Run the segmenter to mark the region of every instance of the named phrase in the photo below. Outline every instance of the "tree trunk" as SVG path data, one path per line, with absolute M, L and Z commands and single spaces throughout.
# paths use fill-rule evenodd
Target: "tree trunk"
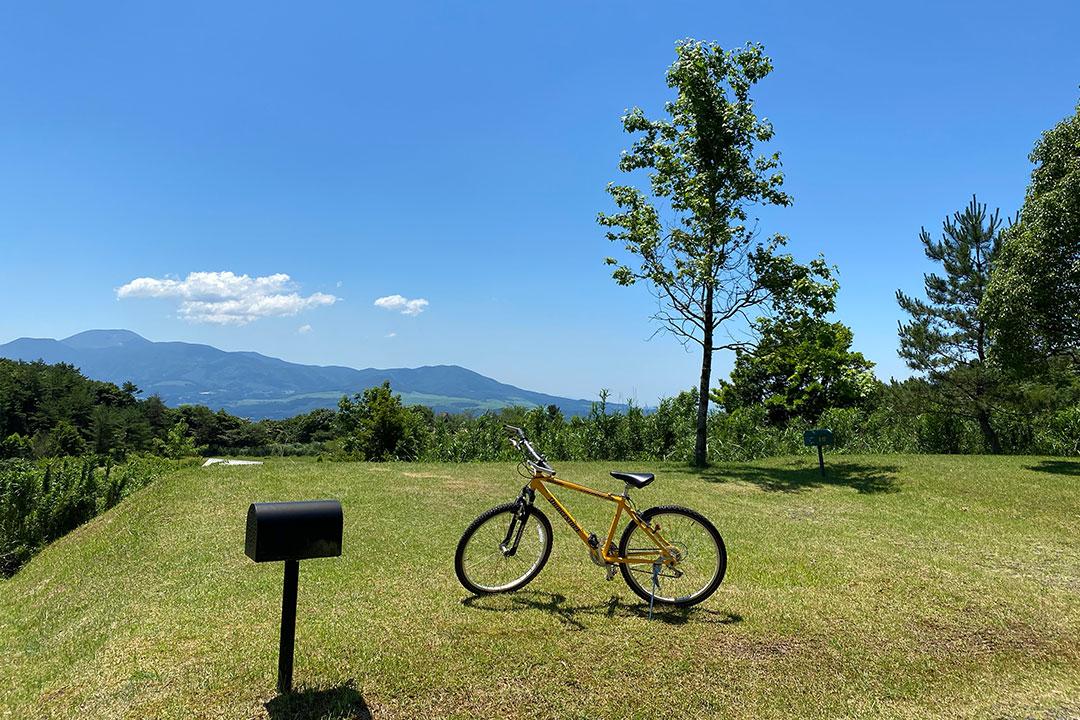
M 989 412 L 984 408 L 977 408 L 977 420 L 985 441 L 993 454 L 1001 454 L 1001 449 L 1000 441 L 996 432 L 990 422 Z
M 987 329 L 985 323 L 980 320 L 977 326 L 977 345 L 976 349 L 978 361 L 977 374 L 975 389 L 975 399 L 977 420 L 985 441 L 993 454 L 1001 454 L 1001 448 L 1000 441 L 990 422 L 990 412 L 984 404 L 984 398 L 987 394 L 986 379 L 987 369 L 986 364 L 985 347 L 987 340 Z
M 696 425 L 696 436 L 694 456 L 694 465 L 701 468 L 708 466 L 707 445 L 707 427 L 709 396 L 711 380 L 711 366 L 713 351 L 712 304 L 713 294 L 710 287 L 706 294 L 702 366 L 698 390 L 699 392 Z

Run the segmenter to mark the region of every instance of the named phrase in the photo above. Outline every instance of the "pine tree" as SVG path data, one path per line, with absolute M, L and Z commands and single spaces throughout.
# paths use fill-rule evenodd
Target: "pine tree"
M 931 391 L 925 399 L 926 409 L 940 414 L 970 418 L 977 422 L 987 445 L 994 454 L 1001 451 L 1000 442 L 992 423 L 995 402 L 1000 393 L 998 375 L 987 362 L 989 346 L 989 327 L 979 310 L 1000 245 L 1002 225 L 998 210 L 988 216 L 986 205 L 977 203 L 975 196 L 965 210 L 945 219 L 941 241 L 935 241 L 924 227 L 920 235 L 926 256 L 944 267 L 945 277 L 930 272 L 924 275 L 926 301 L 909 296 L 898 290 L 896 294 L 898 303 L 911 317 L 910 323 L 899 323 L 900 355 L 913 370 L 924 375 Z

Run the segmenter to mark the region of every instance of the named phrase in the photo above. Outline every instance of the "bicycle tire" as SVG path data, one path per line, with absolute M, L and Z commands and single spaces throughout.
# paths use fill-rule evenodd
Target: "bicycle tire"
M 715 567 L 708 582 L 692 593 L 682 596 L 666 596 L 656 595 L 654 602 L 677 607 L 690 607 L 708 599 L 717 589 L 726 575 L 727 557 L 725 544 L 719 532 L 709 520 L 699 512 L 681 506 L 669 505 L 652 507 L 644 511 L 641 516 L 644 521 L 651 523 L 652 519 L 660 515 L 681 516 L 689 519 L 701 527 L 711 540 L 716 552 Z M 647 602 L 653 599 L 651 591 L 651 568 L 645 571 L 637 570 L 626 564 L 620 564 L 620 570 L 624 580 L 630 590 Z M 619 544 L 619 554 L 625 557 L 633 536 L 643 537 L 644 533 L 635 522 L 631 521 L 624 531 Z M 639 575 L 649 580 L 648 585 L 643 585 L 635 575 Z M 649 539 L 650 546 L 655 547 Z
M 465 589 L 475 595 L 481 595 L 512 592 L 524 587 L 542 570 L 549 558 L 553 543 L 553 532 L 549 519 L 538 509 L 529 505 L 522 537 L 523 542 L 529 537 L 531 521 L 535 520 L 539 549 L 536 559 L 521 575 L 504 583 L 492 585 L 483 584 L 471 575 L 466 556 L 470 546 L 470 542 L 482 528 L 495 521 L 495 533 L 488 532 L 486 540 L 505 536 L 507 524 L 502 524 L 498 516 L 506 514 L 505 522 L 509 523 L 518 507 L 516 501 L 491 508 L 480 515 L 467 527 L 459 541 L 455 555 L 455 570 L 458 580 Z M 491 555 L 496 562 L 500 559 L 496 554 L 500 549 L 497 545 L 491 549 Z M 507 556 L 503 555 L 502 560 L 506 560 Z

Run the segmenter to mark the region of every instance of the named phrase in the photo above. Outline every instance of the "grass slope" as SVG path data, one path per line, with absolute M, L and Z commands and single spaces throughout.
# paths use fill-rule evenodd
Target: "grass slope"
M 641 506 L 677 501 L 705 511 L 723 532 L 731 555 L 728 578 L 710 602 L 690 611 L 661 613 L 653 622 L 619 578 L 608 584 L 554 511 L 555 549 L 546 570 L 524 592 L 469 600 L 454 579 L 451 556 L 462 528 L 485 507 L 513 498 L 519 483 L 509 465 L 377 465 L 276 461 L 265 466 L 184 470 L 162 480 L 44 551 L 15 577 L 0 584 L 0 716 L 18 718 L 506 717 L 515 718 L 916 718 L 929 717 L 1060 718 L 1080 716 L 1080 463 L 1033 458 L 849 456 L 830 460 L 830 477 L 822 482 L 807 458 L 724 466 L 702 474 L 666 466 L 653 486 L 635 494 Z M 255 566 L 242 555 L 245 511 L 250 500 L 340 497 L 346 512 L 345 556 L 301 563 L 296 680 L 303 692 L 291 698 L 274 698 L 281 564 Z M 602 464 L 564 464 L 561 475 L 614 490 Z M 598 530 L 608 509 L 573 495 L 570 507 Z

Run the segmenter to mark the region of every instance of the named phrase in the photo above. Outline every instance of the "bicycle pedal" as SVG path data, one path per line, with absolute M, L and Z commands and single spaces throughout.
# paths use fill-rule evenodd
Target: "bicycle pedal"
M 613 564 L 614 565 L 609 565 L 606 571 L 606 580 L 609 581 L 613 580 L 618 571 L 618 566 Z

